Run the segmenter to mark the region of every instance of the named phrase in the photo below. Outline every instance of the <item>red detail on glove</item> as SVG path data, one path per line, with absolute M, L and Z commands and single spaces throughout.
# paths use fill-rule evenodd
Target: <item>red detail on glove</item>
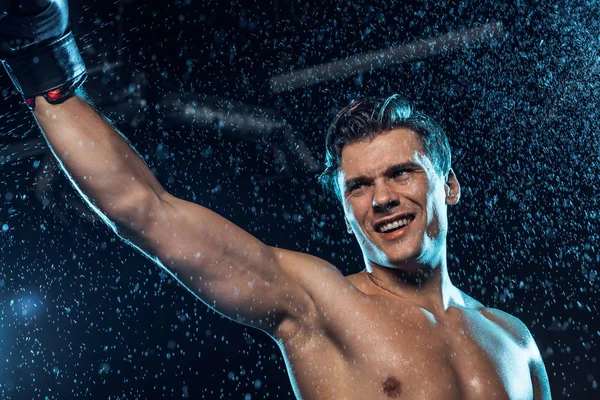
M 52 90 L 47 93 L 48 98 L 53 101 L 58 99 L 61 95 L 59 88 L 54 90 Z

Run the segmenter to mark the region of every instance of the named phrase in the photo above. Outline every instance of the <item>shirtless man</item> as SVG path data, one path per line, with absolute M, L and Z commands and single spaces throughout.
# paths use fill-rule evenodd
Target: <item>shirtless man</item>
M 321 180 L 339 196 L 348 230 L 355 235 L 363 253 L 366 269 L 346 278 L 330 263 L 309 255 L 268 246 L 220 216 L 202 206 L 179 199 L 166 192 L 128 142 L 81 97 L 72 93 L 86 76 L 74 43 L 67 34 L 67 9 L 64 0 L 20 1 L 25 10 L 13 7 L 0 22 L 0 35 L 14 47 L 3 54 L 9 73 L 33 111 L 56 157 L 90 206 L 120 236 L 168 271 L 208 306 L 237 322 L 263 330 L 280 345 L 297 398 L 307 399 L 550 399 L 548 378 L 536 344 L 526 326 L 516 318 L 499 310 L 487 308 L 455 287 L 448 277 L 446 256 L 447 206 L 459 202 L 460 186 L 450 164 L 450 151 L 446 136 L 431 119 L 415 111 L 399 97 L 358 100 L 341 111 L 327 135 L 327 168 Z M 21 49 L 16 38 L 34 43 Z

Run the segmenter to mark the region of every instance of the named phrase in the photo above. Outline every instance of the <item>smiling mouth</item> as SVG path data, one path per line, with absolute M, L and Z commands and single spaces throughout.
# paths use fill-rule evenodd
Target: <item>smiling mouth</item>
M 396 231 L 401 229 L 407 226 L 410 222 L 414 220 L 415 216 L 413 215 L 409 215 L 386 223 L 378 225 L 375 230 L 380 233 L 388 233 Z

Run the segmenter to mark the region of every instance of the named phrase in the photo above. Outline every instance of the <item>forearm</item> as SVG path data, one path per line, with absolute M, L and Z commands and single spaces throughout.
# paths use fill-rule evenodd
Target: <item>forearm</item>
M 144 209 L 143 199 L 150 194 L 161 194 L 164 190 L 143 161 L 121 135 L 81 97 L 75 96 L 58 105 L 50 105 L 41 97 L 36 98 L 35 116 L 56 157 L 61 161 L 62 166 L 72 180 L 91 201 L 97 207 L 112 220 L 116 222 L 133 222 L 138 218 L 143 217 Z M 125 210 L 129 221 L 119 221 L 123 216 Z

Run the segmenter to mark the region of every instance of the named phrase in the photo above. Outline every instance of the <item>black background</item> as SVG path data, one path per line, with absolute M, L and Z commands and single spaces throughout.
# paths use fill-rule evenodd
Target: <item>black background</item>
M 91 74 L 85 86 L 91 98 L 115 121 L 171 193 L 211 208 L 269 244 L 322 256 L 348 274 L 363 269 L 359 248 L 345 232 L 340 204 L 319 189 L 316 173 L 294 158 L 281 132 L 258 138 L 210 126 L 182 122 L 181 111 L 170 109 L 165 98 L 218 98 L 270 110 L 289 125 L 319 163 L 323 161 L 324 131 L 336 111 L 358 95 L 402 93 L 439 120 L 450 136 L 454 167 L 463 188 L 461 203 L 450 210 L 449 271 L 454 284 L 485 304 L 515 314 L 532 330 L 549 373 L 553 399 L 593 399 L 599 397 L 598 306 L 599 151 L 598 119 L 600 7 L 595 2 L 335 2 L 99 1 L 71 1 L 71 24 Z M 44 154 L 6 159 L 6 151 L 16 144 L 42 136 L 5 74 L 1 80 L 0 146 L 5 162 L 0 165 L 0 361 L 0 392 L 3 398 L 186 398 L 229 399 L 294 398 L 279 348 L 263 333 L 234 323 L 212 312 L 145 257 L 118 239 L 103 223 L 77 211 L 78 197 L 63 178 L 55 177 L 46 200 L 36 197 L 36 175 L 53 164 Z M 379 69 L 279 94 L 270 92 L 269 79 L 281 73 L 499 21 L 504 27 L 503 37 L 417 61 Z M 124 88 L 137 96 L 130 105 L 122 100 Z

